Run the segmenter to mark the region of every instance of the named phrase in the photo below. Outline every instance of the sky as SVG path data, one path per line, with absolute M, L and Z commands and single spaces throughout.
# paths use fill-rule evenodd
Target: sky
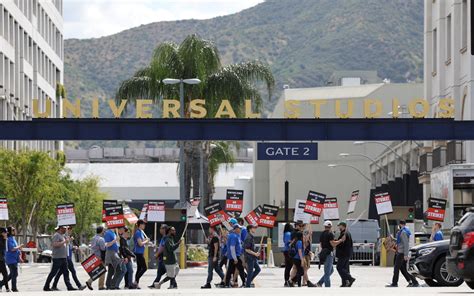
M 64 26 L 65 38 L 90 38 L 106 36 L 137 26 L 154 22 L 189 19 L 206 19 L 238 12 L 265 1 L 263 0 L 64 0 Z

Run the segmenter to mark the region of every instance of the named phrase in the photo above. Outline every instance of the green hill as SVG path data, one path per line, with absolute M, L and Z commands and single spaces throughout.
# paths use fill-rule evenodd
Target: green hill
M 147 64 L 156 45 L 164 41 L 181 42 L 187 35 L 195 33 L 216 43 L 226 64 L 251 59 L 260 59 L 270 64 L 277 81 L 275 97 L 279 96 L 284 83 L 294 87 L 311 87 L 324 85 L 334 70 L 377 70 L 381 78 L 387 78 L 394 82 L 421 80 L 423 75 L 423 0 L 268 0 L 261 4 L 236 14 L 205 20 L 191 20 L 153 23 L 124 31 L 114 35 L 95 39 L 70 39 L 65 41 L 65 82 L 70 98 L 112 97 L 120 82 L 128 77 L 137 69 Z M 276 100 L 265 104 L 266 111 L 271 111 Z

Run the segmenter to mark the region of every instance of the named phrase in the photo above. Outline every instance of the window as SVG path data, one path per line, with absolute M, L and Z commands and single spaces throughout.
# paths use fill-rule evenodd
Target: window
M 467 0 L 463 0 L 462 3 L 462 15 L 461 42 L 461 52 L 463 52 L 464 53 L 467 49 L 468 29 L 468 9 Z
M 433 52 L 432 59 L 432 75 L 435 76 L 437 72 L 438 53 L 437 48 L 437 29 L 434 29 L 433 32 L 432 51 Z
M 446 62 L 448 65 L 451 61 L 452 43 L 452 19 L 451 14 L 447 16 L 446 27 Z

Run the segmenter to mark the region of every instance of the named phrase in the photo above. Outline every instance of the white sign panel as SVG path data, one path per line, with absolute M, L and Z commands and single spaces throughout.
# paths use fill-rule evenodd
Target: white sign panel
M 76 225 L 76 218 L 74 210 L 74 205 L 75 204 L 72 203 L 68 204 L 63 204 L 57 205 L 56 210 L 57 216 L 58 226 L 71 226 Z
M 296 202 L 294 212 L 294 222 L 296 222 L 300 221 L 306 224 L 310 223 L 311 218 L 311 214 L 307 213 L 304 212 L 306 201 L 304 200 L 296 200 Z
M 149 201 L 148 204 L 147 217 L 147 221 L 150 222 L 164 222 L 165 220 L 165 203 L 160 201 Z
M 147 216 L 147 214 L 148 204 L 144 204 L 140 213 L 139 219 L 142 220 L 146 220 Z
M 378 214 L 378 215 L 382 215 L 392 213 L 393 211 L 390 195 L 386 192 L 384 193 L 379 193 L 375 195 L 375 202 Z
M 326 220 L 339 220 L 339 210 L 337 198 L 326 198 L 325 200 L 323 213 L 325 221 Z
M 351 214 L 354 213 L 358 199 L 359 199 L 359 190 L 356 190 L 351 193 L 351 197 L 349 201 L 348 206 L 347 214 Z
M 0 220 L 9 220 L 8 208 L 7 203 L 7 199 L 5 198 L 0 198 Z

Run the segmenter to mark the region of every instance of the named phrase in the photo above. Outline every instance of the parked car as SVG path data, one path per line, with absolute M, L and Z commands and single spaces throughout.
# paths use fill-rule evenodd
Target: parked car
M 410 255 L 408 270 L 412 275 L 425 281 L 427 285 L 432 287 L 439 286 L 459 286 L 463 283 L 463 279 L 455 276 L 447 272 L 446 261 L 446 257 L 449 252 L 449 240 L 444 240 L 442 241 L 427 243 L 418 245 L 410 249 L 409 257 Z
M 452 229 L 449 244 L 449 254 L 447 257 L 447 264 L 448 272 L 458 277 L 463 278 L 467 285 L 472 289 L 474 289 L 474 208 L 471 208 L 460 220 L 454 228 Z

